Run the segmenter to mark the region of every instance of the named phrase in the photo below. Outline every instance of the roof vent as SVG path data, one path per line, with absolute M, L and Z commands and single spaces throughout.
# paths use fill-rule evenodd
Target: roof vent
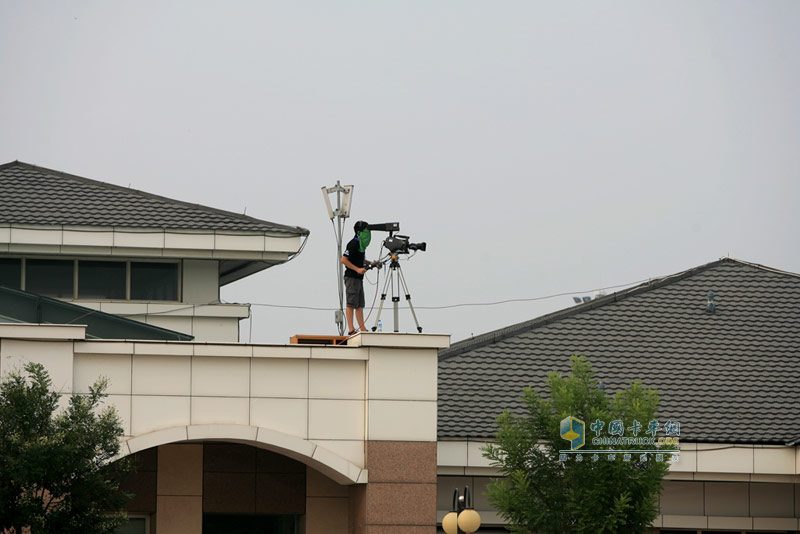
M 714 300 L 716 295 L 712 292 L 714 291 L 709 291 L 707 295 L 707 312 L 710 313 L 716 313 L 716 304 Z

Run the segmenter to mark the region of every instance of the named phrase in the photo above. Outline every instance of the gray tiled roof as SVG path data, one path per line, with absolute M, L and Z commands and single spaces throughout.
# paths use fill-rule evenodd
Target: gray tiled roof
M 582 353 L 591 361 L 596 374 L 611 395 L 636 379 L 661 393 L 660 416 L 681 422 L 681 438 L 688 441 L 751 443 L 790 443 L 800 438 L 800 276 L 732 259 L 723 259 L 683 273 L 657 280 L 540 318 L 466 340 L 440 352 L 438 433 L 440 438 L 486 438 L 494 436 L 496 416 L 508 407 L 519 414 L 521 389 L 527 385 L 543 391 L 548 371 L 569 372 L 569 356 Z M 717 313 L 706 312 L 707 291 L 714 291 Z
M 12 162 L 0 166 L 0 224 L 63 225 L 203 230 L 210 231 L 249 231 L 295 235 L 308 235 L 308 229 L 277 224 L 230 212 L 162 197 L 139 191 L 43 168 L 20 162 Z

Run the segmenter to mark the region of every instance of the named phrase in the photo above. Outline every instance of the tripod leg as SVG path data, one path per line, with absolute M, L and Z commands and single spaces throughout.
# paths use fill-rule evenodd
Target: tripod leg
M 410 309 L 418 332 L 422 334 L 422 327 L 420 326 L 411 301 L 411 296 L 408 289 L 402 270 L 398 267 L 398 278 L 399 282 L 402 286 L 408 304 Z
M 383 290 L 381 295 L 379 309 L 373 326 L 371 329 L 374 333 L 377 329 L 377 326 L 380 318 L 385 301 L 387 294 L 387 289 L 392 279 L 393 272 L 391 270 L 387 274 L 386 279 Z

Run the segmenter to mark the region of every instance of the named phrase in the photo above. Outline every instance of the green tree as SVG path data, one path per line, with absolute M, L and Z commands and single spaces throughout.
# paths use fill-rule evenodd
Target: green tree
M 128 466 L 128 461 L 110 461 L 118 454 L 123 430 L 115 410 L 110 406 L 100 409 L 106 385 L 105 379 L 98 381 L 87 395 L 73 395 L 67 407 L 56 414 L 59 394 L 52 391 L 50 376 L 41 364 L 30 363 L 25 366 L 25 373 L 11 373 L 0 384 L 0 532 L 21 534 L 24 527 L 29 527 L 32 534 L 112 533 L 126 518 L 122 509 L 129 496 L 120 490 L 119 479 Z
M 556 372 L 548 374 L 547 388 L 550 394 L 545 396 L 530 388 L 525 388 L 523 398 L 526 414 L 517 417 L 508 410 L 499 416 L 496 441 L 484 448 L 484 454 L 505 475 L 489 484 L 488 492 L 489 500 L 507 521 L 512 532 L 549 534 L 574 533 L 644 533 L 659 513 L 657 497 L 669 465 L 652 455 L 643 463 L 639 454 L 632 454 L 628 462 L 621 453 L 612 460 L 604 453 L 595 461 L 586 453 L 580 462 L 572 453 L 562 462 L 558 451 L 570 448 L 570 443 L 561 437 L 560 424 L 565 417 L 573 416 L 585 422 L 586 449 L 653 450 L 653 445 L 600 446 L 591 444 L 595 433 L 590 430 L 590 423 L 601 420 L 607 426 L 611 421 L 622 420 L 626 430 L 637 421 L 644 426 L 638 437 L 647 437 L 648 422 L 656 419 L 658 394 L 636 381 L 610 399 L 601 389 L 589 362 L 583 357 L 573 356 L 571 360 L 572 375 L 565 377 Z M 633 437 L 632 431 L 625 431 L 625 437 Z

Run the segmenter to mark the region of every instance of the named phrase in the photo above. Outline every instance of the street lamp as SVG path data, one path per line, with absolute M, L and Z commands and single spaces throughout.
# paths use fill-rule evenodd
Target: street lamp
M 343 230 L 343 223 L 345 219 L 349 217 L 352 196 L 354 185 L 348 185 L 342 186 L 337 179 L 336 185 L 332 187 L 321 187 L 329 217 L 334 226 L 334 232 L 336 237 L 338 250 L 336 259 L 337 269 L 339 301 L 339 308 L 335 313 L 335 321 L 340 336 L 344 334 L 344 298 L 343 271 L 344 267 L 340 260 L 342 256 Z M 336 193 L 336 209 L 332 207 L 329 196 L 332 193 Z M 337 222 L 333 223 L 335 217 Z
M 459 491 L 456 487 L 454 493 L 452 511 L 445 515 L 442 521 L 442 527 L 446 534 L 459 534 L 463 533 L 470 534 L 478 530 L 481 524 L 480 515 L 473 508 L 472 500 L 470 496 L 469 487 L 465 486 L 464 491 L 464 495 L 459 495 Z

